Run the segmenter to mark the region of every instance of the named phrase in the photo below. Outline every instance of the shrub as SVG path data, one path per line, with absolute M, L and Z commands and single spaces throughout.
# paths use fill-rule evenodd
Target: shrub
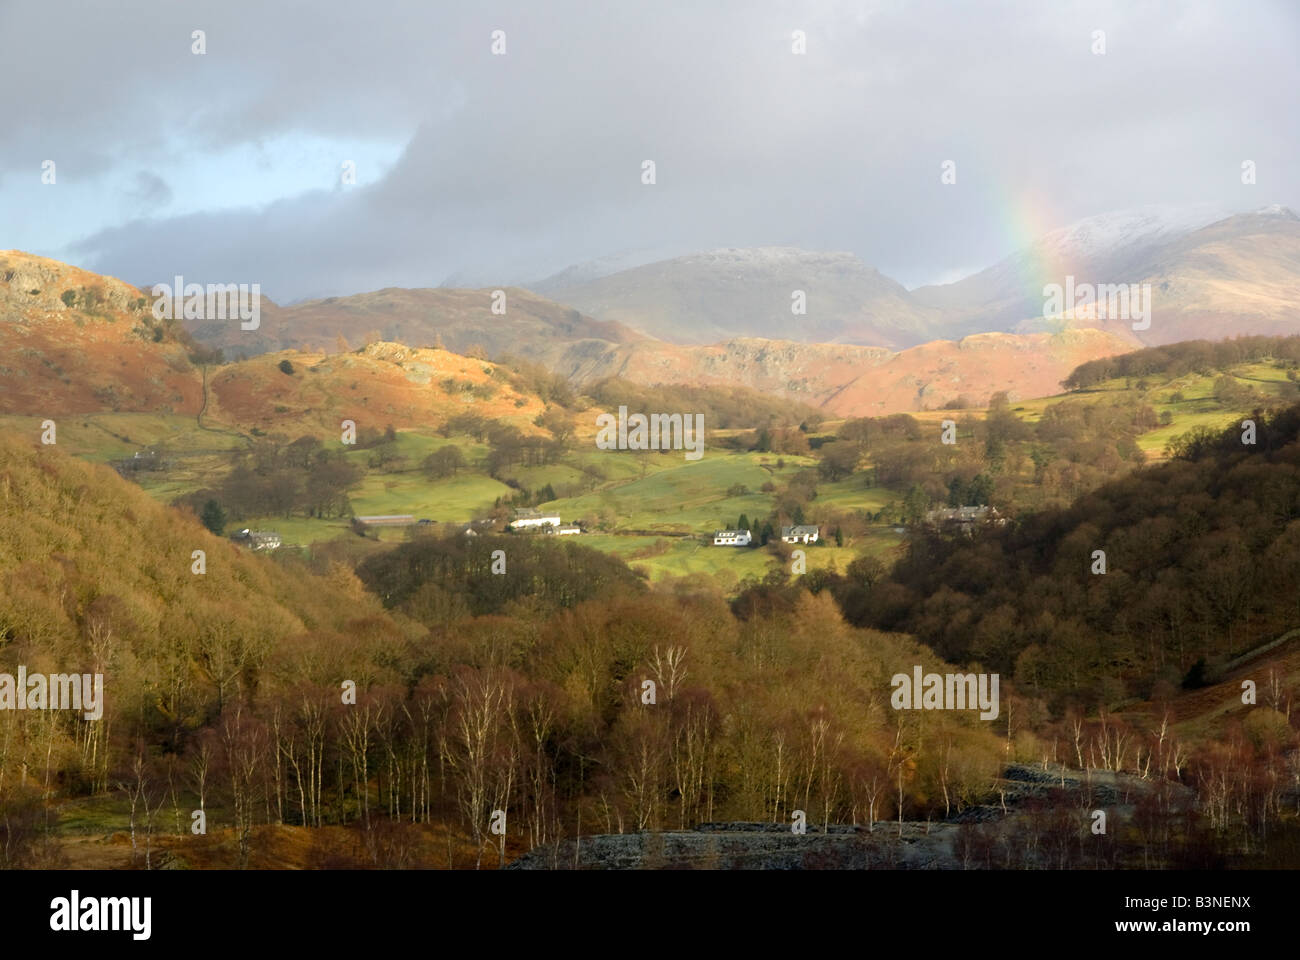
M 215 499 L 208 499 L 204 505 L 199 519 L 207 529 L 218 536 L 222 535 L 227 519 L 226 512 Z

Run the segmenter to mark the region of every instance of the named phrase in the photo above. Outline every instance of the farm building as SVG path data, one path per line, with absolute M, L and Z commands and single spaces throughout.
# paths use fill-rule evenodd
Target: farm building
M 277 549 L 282 545 L 281 537 L 278 533 L 271 531 L 257 531 L 245 528 L 230 536 L 232 540 L 255 551 Z
M 790 526 L 782 526 L 780 530 L 780 539 L 786 543 L 816 543 L 819 538 L 819 527 L 815 525 L 792 525 Z
M 1004 525 L 1008 520 L 1001 516 L 995 508 L 988 505 L 933 509 L 925 514 L 925 522 L 930 525 L 952 529 L 957 529 L 969 536 L 977 524 Z
M 713 545 L 742 546 L 748 546 L 752 539 L 750 530 L 728 530 L 716 531 L 713 537 Z
M 369 515 L 353 517 L 354 523 L 364 527 L 393 526 L 404 526 L 416 523 L 414 515 Z
M 515 520 L 508 525 L 508 529 L 515 530 L 548 527 L 558 527 L 563 523 L 560 516 L 536 510 L 524 509 L 518 511 Z

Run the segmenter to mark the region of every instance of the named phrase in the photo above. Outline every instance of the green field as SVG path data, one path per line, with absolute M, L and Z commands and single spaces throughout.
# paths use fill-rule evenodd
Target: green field
M 192 416 L 125 413 L 97 413 L 93 414 L 71 414 L 52 417 L 56 425 L 56 441 L 60 448 L 82 459 L 99 463 L 130 457 L 139 452 L 161 448 L 169 453 L 182 454 L 208 450 L 231 450 L 245 448 L 247 443 L 234 432 L 201 430 Z M 14 435 L 29 435 L 33 442 L 40 442 L 42 417 L 5 415 L 0 417 L 0 428 Z
M 713 547 L 707 541 L 714 530 L 732 527 L 744 513 L 756 536 L 785 485 L 800 472 L 817 467 L 816 457 L 729 451 L 714 444 L 699 461 L 686 460 L 681 452 L 649 453 L 599 450 L 580 444 L 556 464 L 507 468 L 499 480 L 487 475 L 480 464 L 490 451 L 487 444 L 464 437 L 446 438 L 427 431 L 398 431 L 394 462 L 372 467 L 372 450 L 351 449 L 346 456 L 366 473 L 349 494 L 354 514 L 407 514 L 451 525 L 488 517 L 497 502 L 550 486 L 558 498 L 540 505 L 569 522 L 582 522 L 589 531 L 578 542 L 619 556 L 654 583 L 681 577 L 711 577 L 724 590 L 766 575 L 781 561 L 770 549 Z M 109 462 L 147 450 L 161 450 L 169 463 L 165 471 L 135 474 L 133 479 L 158 500 L 167 502 L 201 489 L 217 486 L 229 468 L 230 452 L 246 448 L 249 441 L 235 433 L 201 429 L 192 417 L 142 414 L 93 414 L 56 417 L 59 447 L 90 461 Z M 1140 436 L 1138 443 L 1152 461 L 1161 458 L 1168 440 L 1195 427 L 1223 428 L 1242 418 L 1258 398 L 1289 400 L 1300 391 L 1283 370 L 1270 363 L 1242 364 L 1230 372 L 1236 383 L 1254 392 L 1256 399 L 1231 405 L 1216 397 L 1216 375 L 1109 381 L 1074 393 L 1014 402 L 1012 408 L 1024 422 L 1037 423 L 1049 405 L 1063 401 L 1146 403 L 1172 421 Z M 817 482 L 817 495 L 805 509 L 809 522 L 823 524 L 823 538 L 832 538 L 827 516 L 872 514 L 902 501 L 904 492 L 868 485 L 869 472 L 860 472 L 838 482 Z M 286 544 L 307 547 L 316 542 L 355 537 L 348 520 L 295 517 L 232 518 L 227 531 L 245 526 L 278 531 Z M 858 554 L 889 555 L 903 540 L 889 524 L 874 524 L 841 547 L 822 545 L 806 548 L 808 569 L 845 568 Z M 419 467 L 430 452 L 455 444 L 470 465 L 451 478 L 432 480 Z M 40 418 L 0 416 L 0 428 L 40 439 Z M 986 410 L 925 411 L 914 416 L 926 423 L 985 416 Z M 383 528 L 376 538 L 385 543 L 401 542 L 411 534 L 406 528 Z M 827 421 L 817 435 L 832 438 L 839 422 Z
M 669 461 L 643 477 L 609 484 L 587 495 L 554 501 L 546 506 L 557 510 L 567 519 L 581 520 L 606 529 L 645 530 L 701 534 L 733 526 L 742 513 L 754 518 L 766 516 L 771 509 L 772 495 L 759 489 L 767 482 L 780 483 L 814 462 L 811 458 L 785 457 L 783 470 L 777 467 L 778 457 L 769 453 L 707 453 L 697 462 L 658 456 L 651 459 Z M 740 486 L 747 488 L 747 493 L 728 494 L 730 489 Z M 618 461 L 621 453 L 605 454 L 608 460 Z
M 834 483 L 819 483 L 816 506 L 831 506 L 845 510 L 863 509 L 875 513 L 891 502 L 898 503 L 902 498 L 902 494 L 883 487 L 873 487 L 868 484 L 868 474 L 860 473 Z
M 508 486 L 486 475 L 470 471 L 461 471 L 457 476 L 439 480 L 430 480 L 417 470 L 394 474 L 371 472 L 352 490 L 350 499 L 356 515 L 409 514 L 418 519 L 428 518 L 440 522 L 463 522 L 482 516 L 490 510 L 498 497 L 511 495 L 513 491 Z
M 1073 392 L 1012 402 L 1011 408 L 1026 423 L 1039 423 L 1047 407 L 1064 401 L 1079 400 L 1090 402 L 1108 399 L 1146 402 L 1159 414 L 1169 413 L 1171 421 L 1141 435 L 1137 443 L 1151 461 L 1162 460 L 1166 444 L 1170 439 L 1200 426 L 1222 430 L 1250 414 L 1253 404 L 1233 404 L 1220 401 L 1215 395 L 1215 383 L 1223 373 L 1209 375 L 1189 375 L 1171 378 L 1154 375 L 1148 378 L 1146 388 L 1139 389 L 1141 378 L 1115 379 Z M 1271 363 L 1261 362 L 1237 365 L 1228 372 L 1235 382 L 1274 402 L 1295 401 L 1300 390 L 1287 376 L 1287 372 Z M 914 416 L 928 422 L 949 416 L 960 421 L 965 416 L 985 417 L 986 408 L 956 411 L 929 411 Z
M 643 572 L 652 583 L 682 577 L 697 578 L 704 576 L 712 577 L 718 586 L 729 589 L 745 579 L 762 579 L 782 561 L 767 548 L 714 546 L 700 538 L 664 538 L 610 534 L 595 534 L 581 537 L 581 543 L 620 557 L 632 568 Z M 883 555 L 896 548 L 902 541 L 891 529 L 882 527 L 858 543 L 841 547 L 830 545 L 813 545 L 797 548 L 804 550 L 807 571 L 833 567 L 842 573 L 851 561 L 862 554 Z

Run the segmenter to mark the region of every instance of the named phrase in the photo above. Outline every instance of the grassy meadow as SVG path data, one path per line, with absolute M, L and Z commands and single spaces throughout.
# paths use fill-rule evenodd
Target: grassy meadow
M 523 489 L 537 491 L 549 486 L 558 496 L 538 505 L 586 528 L 581 543 L 620 557 L 652 582 L 708 576 L 725 589 L 764 576 L 782 562 L 775 550 L 715 547 L 708 541 L 714 530 L 732 527 L 745 514 L 755 535 L 793 477 L 817 467 L 817 456 L 731 451 L 715 441 L 738 431 L 721 431 L 699 461 L 686 460 L 682 452 L 601 451 L 579 440 L 557 463 L 506 468 L 493 478 L 483 466 L 490 446 L 467 436 L 442 437 L 432 431 L 399 430 L 393 449 L 396 458 L 378 467 L 368 449 L 347 450 L 346 458 L 364 471 L 348 495 L 353 514 L 407 514 L 441 524 L 460 524 L 494 515 L 499 525 L 509 518 L 511 509 L 496 509 Z M 151 414 L 101 413 L 56 417 L 59 445 L 85 460 L 104 463 L 130 458 L 139 451 L 158 450 L 168 462 L 165 469 L 131 476 L 154 499 L 165 502 L 215 485 L 230 467 L 231 455 L 249 447 L 249 439 L 236 432 L 202 428 L 190 417 Z M 1050 405 L 1061 402 L 1149 404 L 1165 423 L 1140 435 L 1138 443 L 1150 462 L 1162 459 L 1167 441 L 1195 427 L 1221 428 L 1248 413 L 1251 398 L 1289 399 L 1299 390 L 1283 368 L 1261 361 L 1226 371 L 1242 395 L 1225 400 L 1222 374 L 1109 380 L 1069 394 L 1013 401 L 1015 416 L 1033 425 Z M 870 518 L 887 507 L 895 510 L 906 492 L 870 485 L 871 471 L 861 470 L 840 481 L 818 480 L 816 496 L 806 512 L 808 522 L 823 524 L 823 542 L 806 550 L 808 569 L 843 568 L 860 554 L 888 557 L 903 542 L 892 521 L 871 522 Z M 316 543 L 357 539 L 345 518 L 264 516 L 230 520 L 226 532 L 245 526 L 278 531 L 286 544 L 308 549 Z M 427 455 L 450 445 L 458 446 L 467 466 L 448 478 L 430 479 L 419 466 Z M 823 515 L 856 516 L 870 524 L 837 547 Z M 986 409 L 919 411 L 913 417 L 936 428 L 942 419 L 983 419 Z M 42 426 L 37 417 L 0 417 L 0 427 L 38 437 Z M 412 534 L 405 528 L 384 528 L 376 533 L 382 543 L 400 542 Z M 842 421 L 829 420 L 808 436 L 831 441 Z

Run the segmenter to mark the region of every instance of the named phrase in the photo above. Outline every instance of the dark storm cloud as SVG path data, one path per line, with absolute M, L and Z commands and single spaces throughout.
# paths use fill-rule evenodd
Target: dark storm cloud
M 76 5 L 77 16 L 50 14 L 50 5 L 20 2 L 0 9 L 9 146 L 0 158 L 0 173 L 40 156 L 60 156 L 62 170 L 152 169 L 151 155 L 173 158 L 286 136 L 404 142 L 400 159 L 379 182 L 359 171 L 357 186 L 325 190 L 306 179 L 295 195 L 262 207 L 242 206 L 235 182 L 224 211 L 126 222 L 81 238 L 75 248 L 87 266 L 140 282 L 175 273 L 258 282 L 277 300 L 397 285 L 433 285 L 452 273 L 492 283 L 527 280 L 583 259 L 624 250 L 774 243 L 850 251 L 907 283 L 921 282 L 955 268 L 981 266 L 1007 253 L 1026 226 L 1051 227 L 1091 213 L 1149 203 L 1217 202 L 1234 209 L 1300 201 L 1296 175 L 1300 15 L 1293 4 L 1048 4 L 655 2 L 385 3 L 128 3 Z M 1243 158 L 1259 164 L 1259 186 L 1244 188 L 1237 175 Z M 508 55 L 490 55 L 493 29 L 506 30 Z M 940 185 L 940 163 L 957 162 L 958 184 Z M 794 29 L 807 31 L 808 55 L 790 54 Z M 190 53 L 192 29 L 206 30 L 207 55 Z M 658 184 L 640 184 L 640 164 L 656 161 Z M 1090 53 L 1094 29 L 1106 30 L 1107 55 Z
M 171 204 L 173 195 L 171 189 L 163 178 L 150 171 L 140 171 L 135 177 L 131 185 L 126 191 L 126 195 L 134 206 L 141 212 L 148 213 Z

